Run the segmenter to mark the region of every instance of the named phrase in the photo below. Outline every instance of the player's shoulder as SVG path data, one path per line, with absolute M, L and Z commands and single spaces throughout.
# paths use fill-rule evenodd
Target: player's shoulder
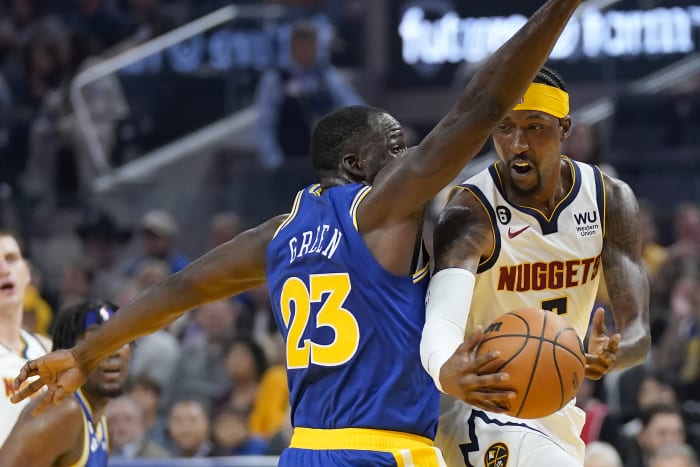
M 18 422 L 18 426 L 25 425 L 32 431 L 42 435 L 60 435 L 68 438 L 81 434 L 83 429 L 83 417 L 82 408 L 76 398 L 72 396 L 66 397 L 57 404 L 52 404 L 44 408 L 40 414 L 32 416 L 31 411 L 35 409 L 40 402 L 40 396 L 31 401 L 24 409 Z
M 606 202 L 608 209 L 613 208 L 632 209 L 637 210 L 637 202 L 635 194 L 631 187 L 624 180 L 602 172 L 602 177 L 604 182 L 605 190 Z

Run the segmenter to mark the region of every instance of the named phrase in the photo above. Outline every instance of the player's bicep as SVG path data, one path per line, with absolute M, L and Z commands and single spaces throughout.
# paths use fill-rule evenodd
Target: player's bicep
M 433 243 L 434 247 L 436 270 L 454 267 L 463 268 L 475 273 L 482 257 L 486 256 L 495 243 L 495 234 L 487 211 L 472 192 L 467 189 L 460 189 L 452 197 L 440 214 L 435 230 Z
M 606 177 L 606 230 L 602 255 L 602 261 L 605 273 L 606 283 L 613 307 L 616 323 L 623 328 L 630 321 L 640 317 L 647 320 L 648 308 L 649 285 L 642 259 L 641 248 L 641 234 L 638 203 L 630 187 L 623 182 Z

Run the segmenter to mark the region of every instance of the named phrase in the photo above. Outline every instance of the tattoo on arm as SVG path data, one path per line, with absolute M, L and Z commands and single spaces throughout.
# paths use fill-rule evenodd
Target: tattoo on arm
M 617 367 L 625 367 L 636 363 L 644 358 L 649 344 L 649 285 L 642 259 L 640 222 L 638 205 L 632 190 L 623 182 L 606 177 L 606 230 L 602 258 L 607 286 L 613 308 L 616 330 L 622 334 L 622 338 Z
M 434 239 L 434 245 L 436 261 L 436 270 L 452 267 L 460 267 L 476 273 L 480 258 L 491 251 L 494 243 L 493 232 L 488 214 L 476 199 L 471 192 L 465 190 L 456 195 L 448 204 L 441 214 L 436 227 Z

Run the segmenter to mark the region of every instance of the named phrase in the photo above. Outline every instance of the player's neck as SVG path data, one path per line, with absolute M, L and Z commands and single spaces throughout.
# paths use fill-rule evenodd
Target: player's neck
M 22 320 L 22 314 L 21 310 L 14 309 L 8 305 L 4 308 L 0 308 L 0 344 L 15 352 L 20 352 L 24 347 L 24 342 L 20 335 L 20 331 Z
M 105 414 L 105 410 L 111 399 L 110 397 L 99 396 L 86 391 L 84 387 L 80 390 L 89 403 L 93 418 L 93 423 L 98 425 L 100 418 Z

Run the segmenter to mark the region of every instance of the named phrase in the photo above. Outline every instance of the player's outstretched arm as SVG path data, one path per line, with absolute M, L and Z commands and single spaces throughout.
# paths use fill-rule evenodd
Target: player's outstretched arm
M 121 309 L 113 318 L 83 339 L 72 349 L 59 354 L 53 353 L 27 363 L 16 380 L 15 387 L 19 388 L 29 376 L 38 375 L 40 379 L 38 384 L 31 384 L 12 399 L 18 401 L 46 385 L 48 390 L 42 397 L 45 402 L 58 402 L 82 384 L 75 385 L 81 378 L 85 378 L 100 362 L 122 346 L 142 336 L 163 328 L 185 312 L 209 302 L 226 298 L 252 288 L 265 282 L 265 261 L 267 245 L 286 215 L 272 219 L 239 235 L 232 240 L 202 256 L 178 273 L 172 275 L 152 287 Z M 70 377 L 63 377 L 68 371 Z
M 492 131 L 508 111 L 514 107 L 545 62 L 556 41 L 571 15 L 579 4 L 581 0 L 549 0 L 535 12 L 526 24 L 485 62 L 464 90 L 453 107 L 421 143 L 407 152 L 397 163 L 387 165 L 377 177 L 374 188 L 358 211 L 358 216 L 363 216 L 361 224 L 370 229 L 393 221 L 400 221 L 422 211 L 422 207 L 457 176 L 465 164 L 475 156 L 484 144 Z
M 619 344 L 604 339 L 607 334 L 601 311 L 595 313 L 592 331 L 589 340 L 598 342 L 597 348 L 589 348 L 586 376 L 593 378 L 598 378 L 611 369 L 621 369 L 643 362 L 650 346 L 649 309 L 649 285 L 642 258 L 640 219 L 638 203 L 633 192 L 626 183 L 608 176 L 604 176 L 606 196 L 604 244 L 602 254 L 602 262 L 607 286 L 610 296 L 616 332 L 620 334 Z M 599 353 L 604 359 L 612 354 L 614 360 L 607 369 L 605 363 L 592 358 Z M 600 314 L 597 324 L 596 318 Z

